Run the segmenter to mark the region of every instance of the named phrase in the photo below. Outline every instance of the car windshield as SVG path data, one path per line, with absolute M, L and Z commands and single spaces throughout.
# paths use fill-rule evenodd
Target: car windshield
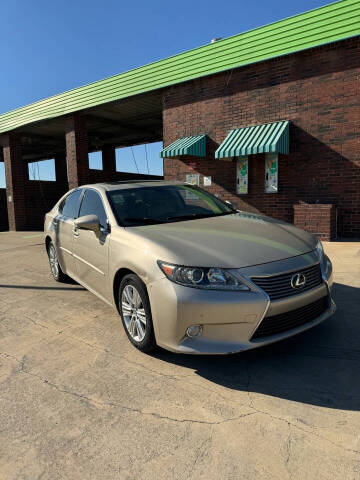
M 170 185 L 139 187 L 109 191 L 107 193 L 111 206 L 119 224 L 125 226 L 135 226 L 166 223 L 210 217 L 230 214 L 236 212 L 233 208 L 216 197 L 197 187 L 189 185 Z

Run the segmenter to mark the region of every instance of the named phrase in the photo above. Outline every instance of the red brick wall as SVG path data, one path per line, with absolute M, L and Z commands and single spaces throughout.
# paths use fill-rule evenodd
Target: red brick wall
M 44 223 L 44 216 L 55 204 L 59 199 L 68 189 L 67 187 L 59 182 L 28 180 L 25 184 L 26 212 L 26 230 L 42 230 Z
M 163 176 L 151 175 L 134 173 L 122 172 L 114 171 L 116 172 L 109 172 L 102 170 L 89 169 L 89 173 L 90 183 L 106 182 L 111 181 L 116 181 L 139 180 L 150 180 L 152 179 L 159 180 L 163 179 Z
M 8 219 L 7 208 L 6 189 L 4 188 L 0 188 L 0 231 L 4 230 L 8 230 Z
M 17 133 L 11 132 L 2 136 L 3 148 L 3 155 L 5 167 L 5 177 L 7 201 L 7 206 L 9 226 L 10 230 L 24 230 L 26 227 L 26 202 L 24 186 L 28 175 L 26 163 L 22 161 L 21 142 L 21 137 Z
M 180 137 L 204 133 L 208 135 L 207 155 L 205 159 L 188 158 L 168 159 L 164 161 L 164 174 L 166 179 L 185 179 L 186 172 L 194 172 L 213 177 L 211 191 L 235 203 L 242 209 L 259 212 L 288 221 L 293 222 L 293 205 L 301 201 L 334 204 L 338 209 L 338 232 L 340 236 L 360 237 L 360 171 L 359 142 L 360 90 L 359 86 L 360 64 L 359 37 L 335 43 L 196 80 L 166 89 L 164 93 L 164 106 L 163 117 L 165 146 Z M 279 192 L 275 194 L 264 194 L 264 155 L 249 155 L 249 195 L 236 195 L 235 161 L 214 160 L 214 152 L 231 129 L 249 125 L 271 122 L 279 120 L 290 120 L 290 155 L 279 157 Z
M 294 205 L 294 222 L 298 227 L 316 235 L 320 240 L 329 241 L 336 239 L 337 233 L 336 229 L 337 229 L 336 223 L 337 221 L 336 208 L 334 205 L 318 204 L 303 204 Z

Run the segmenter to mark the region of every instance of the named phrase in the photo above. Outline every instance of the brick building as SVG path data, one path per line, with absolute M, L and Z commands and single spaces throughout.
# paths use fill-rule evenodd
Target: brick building
M 0 133 L 6 170 L 7 192 L 0 192 L 0 223 L 6 224 L 4 201 L 6 197 L 10 229 L 35 228 L 45 208 L 44 199 L 51 205 L 66 188 L 103 179 L 124 179 L 132 175 L 115 172 L 115 147 L 163 139 L 164 178 L 191 181 L 248 211 L 259 212 L 294 223 L 327 239 L 338 237 L 360 237 L 360 163 L 359 150 L 360 90 L 359 0 L 344 0 L 202 47 L 52 98 L 0 116 Z M 41 182 L 43 195 L 38 194 L 39 185 L 28 181 L 26 162 L 55 157 L 57 185 Z M 93 171 L 88 168 L 88 151 L 103 151 L 103 172 Z
M 164 177 L 174 179 L 186 179 L 186 173 L 199 173 L 201 186 L 204 178 L 211 176 L 212 185 L 210 189 L 244 210 L 259 212 L 290 222 L 294 221 L 294 205 L 297 224 L 318 233 L 325 233 L 324 237 L 336 234 L 334 211 L 338 211 L 337 227 L 340 236 L 360 236 L 360 162 L 359 125 L 360 121 L 359 84 L 360 43 L 357 37 L 223 73 L 170 88 L 164 94 L 164 143 L 168 144 L 179 138 L 206 132 L 208 143 L 205 158 L 198 158 L 182 156 L 167 160 L 164 164 Z M 266 123 L 289 120 L 289 154 L 278 154 L 278 193 L 265 193 L 265 153 L 248 155 L 248 193 L 238 195 L 236 188 L 236 158 L 227 161 L 215 158 L 215 151 L 233 128 Z M 333 208 L 319 208 L 318 203 L 332 205 Z

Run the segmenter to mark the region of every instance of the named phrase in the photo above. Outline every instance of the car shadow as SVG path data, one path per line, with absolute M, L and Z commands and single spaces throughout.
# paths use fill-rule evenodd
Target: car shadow
M 321 324 L 296 336 L 269 346 L 237 354 L 222 356 L 208 356 L 180 355 L 160 350 L 154 356 L 165 361 L 195 370 L 196 374 L 212 382 L 233 390 L 255 392 L 294 401 L 330 408 L 348 410 L 360 410 L 360 383 L 359 379 L 360 363 L 360 289 L 335 282 L 333 291 L 338 310 L 332 317 Z
M 78 287 L 57 287 L 45 286 L 23 285 L 16 285 L 0 284 L 0 288 L 17 289 L 24 290 L 22 289 L 39 290 L 55 290 L 80 291 L 85 291 L 87 290 L 83 287 L 79 285 Z M 70 282 L 66 282 L 68 283 L 74 284 L 76 283 Z

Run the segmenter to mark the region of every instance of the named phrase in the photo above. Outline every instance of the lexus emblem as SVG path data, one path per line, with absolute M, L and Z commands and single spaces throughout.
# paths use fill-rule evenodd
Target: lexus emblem
M 306 279 L 305 275 L 301 273 L 296 273 L 298 274 L 294 274 L 291 278 L 291 284 L 292 288 L 297 289 L 304 287 L 306 283 Z

